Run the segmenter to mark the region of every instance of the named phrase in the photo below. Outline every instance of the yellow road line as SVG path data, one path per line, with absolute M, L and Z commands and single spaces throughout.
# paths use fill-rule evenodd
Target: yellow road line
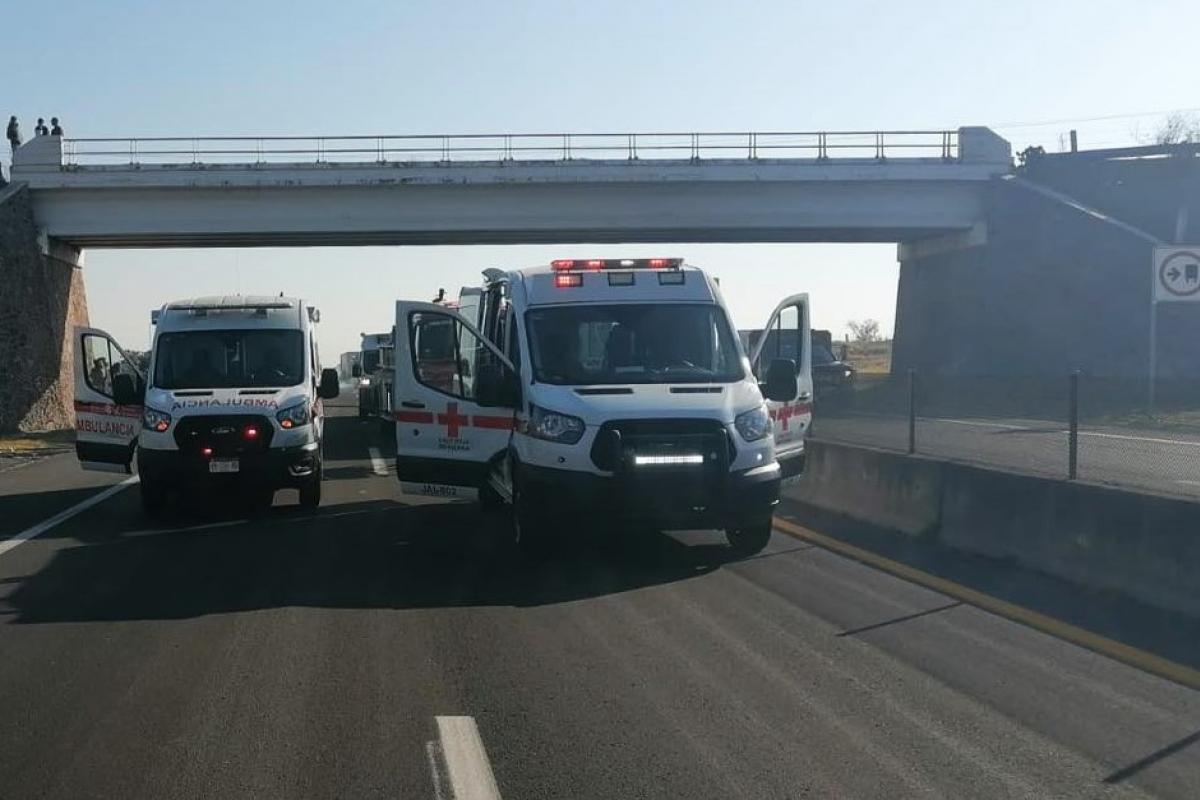
M 946 579 L 936 576 L 777 517 L 774 522 L 775 529 L 782 533 L 832 551 L 997 615 L 1009 619 L 1193 689 L 1200 689 L 1200 671 L 1131 646 L 1105 637 L 1024 607 L 994 597 Z

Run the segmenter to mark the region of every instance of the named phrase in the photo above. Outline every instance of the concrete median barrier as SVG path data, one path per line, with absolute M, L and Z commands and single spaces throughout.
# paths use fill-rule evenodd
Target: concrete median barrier
M 1114 591 L 1160 607 L 1200 616 L 1200 502 L 1079 482 L 1051 479 L 861 447 L 815 441 L 809 444 L 808 469 L 803 479 L 787 493 L 793 499 L 907 535 L 926 535 L 949 548 L 1008 560 L 1091 588 Z
M 788 492 L 793 498 L 827 510 L 850 515 L 875 525 L 915 536 L 935 535 L 939 527 L 943 463 L 935 460 L 870 449 L 811 441 L 808 445 L 804 476 Z

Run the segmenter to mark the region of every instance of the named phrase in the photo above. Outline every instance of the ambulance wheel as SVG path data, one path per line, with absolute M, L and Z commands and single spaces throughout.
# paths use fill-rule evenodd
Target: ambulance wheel
M 729 546 L 737 557 L 745 557 L 757 554 L 766 547 L 770 539 L 772 528 L 772 521 L 768 518 L 767 520 L 748 523 L 738 528 L 727 529 L 726 535 Z
M 323 465 L 319 457 L 313 474 L 299 487 L 299 500 L 301 507 L 308 509 L 315 509 L 320 505 L 323 475 Z
M 513 482 L 512 525 L 514 541 L 523 553 L 535 555 L 545 551 L 549 541 L 547 520 L 534 509 L 524 496 L 518 481 Z
M 160 516 L 165 508 L 167 496 L 166 489 L 154 481 L 142 477 L 140 481 L 140 500 L 143 513 L 150 518 L 154 518 Z

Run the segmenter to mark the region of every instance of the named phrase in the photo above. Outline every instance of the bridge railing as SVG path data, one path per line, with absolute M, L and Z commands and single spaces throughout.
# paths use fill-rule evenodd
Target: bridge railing
M 959 136 L 956 130 L 924 131 L 736 132 L 701 133 L 497 134 L 378 136 L 319 136 L 79 138 L 63 140 L 63 165 L 71 167 L 137 165 L 223 164 L 432 163 L 546 161 L 567 163 L 600 160 L 639 160 L 786 159 L 884 161 L 890 158 L 926 158 L 953 161 L 959 157 Z

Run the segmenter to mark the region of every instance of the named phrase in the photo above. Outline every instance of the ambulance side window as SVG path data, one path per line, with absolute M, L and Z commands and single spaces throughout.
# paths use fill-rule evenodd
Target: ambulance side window
M 475 400 L 475 378 L 481 365 L 489 364 L 496 358 L 491 350 L 473 333 L 454 317 L 434 312 L 417 312 L 410 317 L 410 327 L 415 376 L 421 384 L 446 394 L 468 400 Z

